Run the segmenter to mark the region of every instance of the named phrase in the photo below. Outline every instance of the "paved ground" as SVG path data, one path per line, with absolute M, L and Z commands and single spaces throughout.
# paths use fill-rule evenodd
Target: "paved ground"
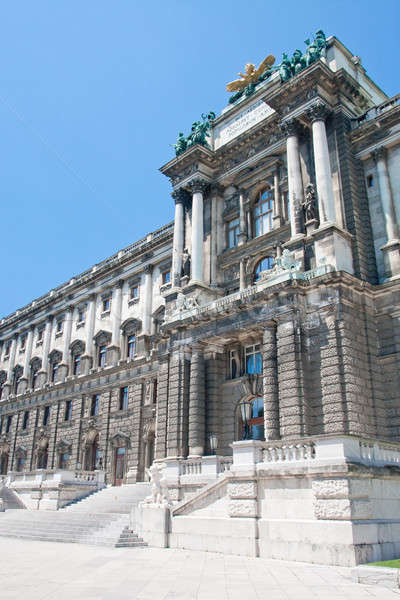
M 0 600 L 48 600 L 219 600 L 352 600 L 399 600 L 400 595 L 382 587 L 358 585 L 352 582 L 349 569 L 308 565 L 260 559 L 245 558 L 192 551 L 155 549 L 119 549 L 78 545 L 28 541 L 0 538 Z

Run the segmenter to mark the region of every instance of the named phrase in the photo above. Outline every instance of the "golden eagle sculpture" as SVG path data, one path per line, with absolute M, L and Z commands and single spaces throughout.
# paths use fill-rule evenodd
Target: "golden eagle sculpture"
M 249 84 L 253 83 L 257 83 L 259 78 L 266 70 L 272 66 L 275 61 L 275 57 L 271 54 L 266 57 L 261 63 L 257 69 L 254 64 L 248 62 L 245 66 L 245 74 L 238 72 L 240 79 L 231 82 L 227 84 L 226 89 L 228 92 L 241 91 L 245 89 Z

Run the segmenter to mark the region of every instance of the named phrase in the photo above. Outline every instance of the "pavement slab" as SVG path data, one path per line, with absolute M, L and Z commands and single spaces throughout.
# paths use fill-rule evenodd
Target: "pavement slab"
M 116 548 L 1 538 L 0 543 L 0 600 L 51 600 L 181 600 L 400 600 L 400 594 L 381 586 L 371 586 L 358 584 L 353 581 L 350 568 L 322 566 L 258 558 L 225 556 L 217 554 L 184 550 L 148 548 Z

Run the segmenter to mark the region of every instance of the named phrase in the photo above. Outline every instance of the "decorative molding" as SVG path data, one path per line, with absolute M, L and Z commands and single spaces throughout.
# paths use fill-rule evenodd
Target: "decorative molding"
M 316 103 L 307 110 L 307 114 L 312 123 L 319 121 L 325 121 L 331 112 L 329 108 L 321 101 L 317 101 Z

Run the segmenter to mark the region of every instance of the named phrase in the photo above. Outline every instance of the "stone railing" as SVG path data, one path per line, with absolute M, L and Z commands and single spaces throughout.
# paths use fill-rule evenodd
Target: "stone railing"
M 176 480 L 180 479 L 183 482 L 189 480 L 193 480 L 197 478 L 201 479 L 215 479 L 222 473 L 229 471 L 232 464 L 232 457 L 226 457 L 215 455 L 184 459 L 170 459 L 168 458 L 164 460 L 165 468 L 164 472 L 167 480 Z
M 233 453 L 233 470 L 251 465 L 257 465 L 258 469 L 287 467 L 291 465 L 294 467 L 311 462 L 315 465 L 334 464 L 358 463 L 369 466 L 381 467 L 388 466 L 400 466 L 400 443 L 381 441 L 372 439 L 355 437 L 348 435 L 341 436 L 317 436 L 288 441 L 279 440 L 266 442 L 252 440 L 232 443 Z
M 60 484 L 83 485 L 89 485 L 95 487 L 104 487 L 104 471 L 63 470 L 61 469 L 56 470 L 48 469 L 38 469 L 33 471 L 21 472 L 13 471 L 8 474 L 6 481 L 6 485 L 14 488 L 21 487 L 28 487 L 32 485 L 39 486 L 44 482 Z
M 310 460 L 315 459 L 315 446 L 314 442 L 311 441 L 307 442 L 303 442 L 292 444 L 285 444 L 269 446 L 263 450 L 263 462 L 288 462 Z
M 398 94 L 379 105 L 370 109 L 360 117 L 354 119 L 354 123 L 353 128 L 358 126 L 367 121 L 369 121 L 377 117 L 391 109 L 396 106 L 400 106 L 400 94 Z

